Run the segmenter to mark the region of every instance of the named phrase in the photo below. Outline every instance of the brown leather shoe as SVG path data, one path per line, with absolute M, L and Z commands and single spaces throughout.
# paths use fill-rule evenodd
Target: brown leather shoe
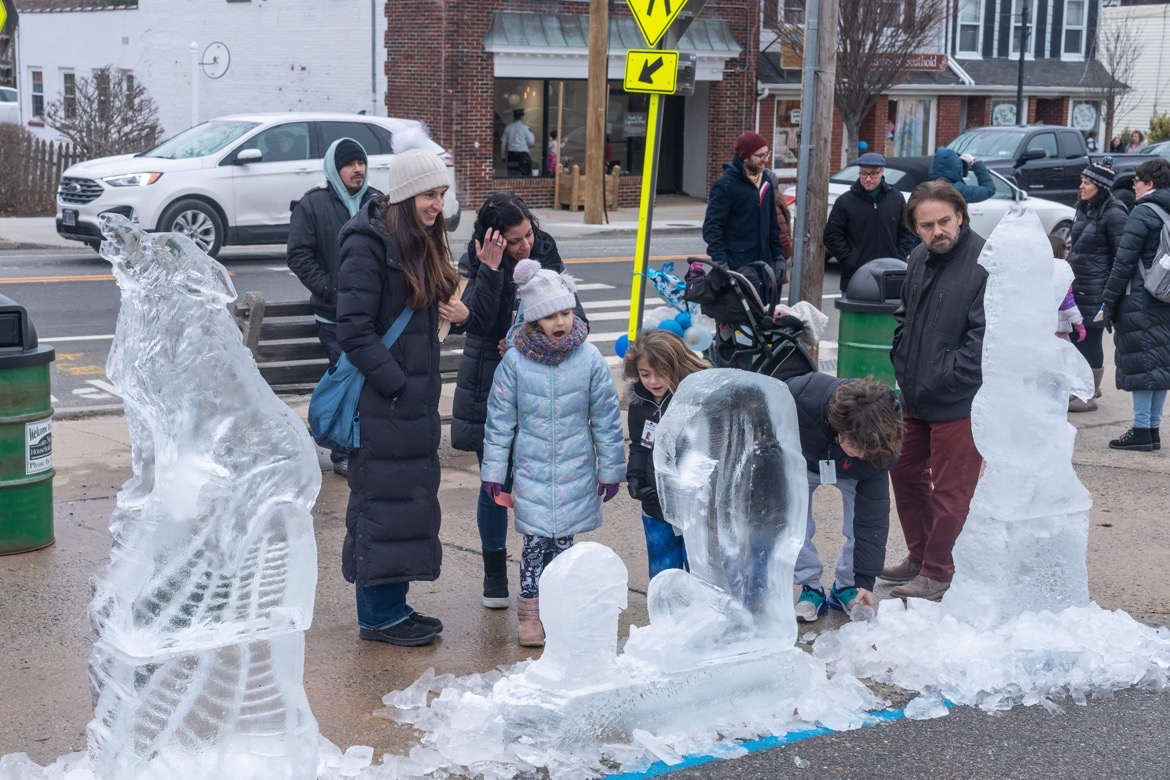
M 539 614 L 539 598 L 533 598 L 517 597 L 517 607 L 519 624 L 518 631 L 519 646 L 526 647 L 543 647 L 545 643 L 545 634 Z
M 893 566 L 885 567 L 879 577 L 886 581 L 900 584 L 909 582 L 917 577 L 921 568 L 921 564 L 911 561 L 908 556 L 899 563 Z
M 931 579 L 923 575 L 919 575 L 908 583 L 894 588 L 890 592 L 891 597 L 904 599 L 913 598 L 918 598 L 933 601 L 939 601 L 950 586 L 950 582 L 944 582 Z

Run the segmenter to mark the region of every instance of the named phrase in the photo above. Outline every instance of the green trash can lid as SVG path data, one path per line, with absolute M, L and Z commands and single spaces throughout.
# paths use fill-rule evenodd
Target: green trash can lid
M 25 309 L 6 296 L 0 295 L 0 370 L 20 368 L 46 364 L 55 359 L 55 349 L 47 345 L 39 345 L 35 329 Z
M 871 313 L 893 313 L 900 304 L 901 289 L 906 277 L 907 262 L 897 258 L 877 258 L 862 265 L 853 275 L 844 294 L 835 303 L 835 307 L 843 311 Z

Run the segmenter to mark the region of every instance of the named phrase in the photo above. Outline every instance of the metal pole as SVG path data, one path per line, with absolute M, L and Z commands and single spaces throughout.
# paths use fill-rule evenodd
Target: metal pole
M 1021 36 L 1018 63 L 1018 72 L 1016 101 L 1017 125 L 1023 126 L 1027 124 L 1027 112 L 1025 108 L 1023 92 L 1025 69 L 1025 53 L 1029 36 L 1029 8 L 1025 2 L 1021 12 Z
M 812 152 L 814 143 L 813 128 L 815 109 L 815 76 L 819 22 L 820 0 L 808 0 L 806 8 L 803 60 L 802 67 L 800 141 L 798 156 L 797 196 L 799 202 L 808 191 Z M 807 204 L 798 202 L 793 239 L 793 272 L 789 287 L 788 303 L 792 306 L 799 301 L 804 262 L 808 215 Z
M 651 94 L 649 101 L 640 204 L 640 212 L 631 291 L 631 300 L 628 338 L 630 342 L 636 341 L 642 327 L 644 302 L 643 283 L 649 255 L 660 143 L 659 132 L 662 116 L 662 102 L 659 94 Z
M 199 48 L 197 42 L 192 42 L 189 46 L 189 50 L 191 54 L 192 71 L 191 72 L 191 125 L 192 127 L 198 124 L 199 89 L 199 75 L 200 63 Z

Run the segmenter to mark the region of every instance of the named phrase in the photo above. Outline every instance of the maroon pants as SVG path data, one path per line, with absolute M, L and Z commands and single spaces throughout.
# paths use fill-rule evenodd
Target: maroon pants
M 970 417 L 944 422 L 928 422 L 904 413 L 904 441 L 900 459 L 890 472 L 897 510 L 911 561 L 921 563 L 921 574 L 933 580 L 950 582 L 954 576 L 953 546 L 964 525 L 979 476 L 982 459 L 974 443 Z

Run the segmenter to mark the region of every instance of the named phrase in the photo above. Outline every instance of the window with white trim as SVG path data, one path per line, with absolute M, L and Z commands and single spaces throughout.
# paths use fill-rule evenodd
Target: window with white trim
M 64 118 L 68 119 L 72 119 L 76 117 L 77 109 L 76 82 L 75 73 L 71 70 L 61 70 L 61 92 Z
M 1062 54 L 1067 56 L 1078 57 L 1083 56 L 1084 52 L 1086 19 L 1087 15 L 1087 5 L 1086 0 L 1067 0 L 1065 7 L 1064 20 L 1064 28 Z
M 1025 56 L 1034 55 L 1035 50 L 1036 32 L 1036 0 L 1012 0 L 1011 6 L 1012 16 L 1011 54 L 1016 57 L 1020 52 L 1020 42 L 1024 31 L 1022 15 L 1026 6 L 1029 15 L 1027 44 L 1025 50 Z
M 41 68 L 30 69 L 31 99 L 31 113 L 34 118 L 41 118 L 44 114 L 44 74 Z
M 977 56 L 981 55 L 982 9 L 982 0 L 960 0 L 958 15 L 958 31 L 957 54 L 961 56 Z

